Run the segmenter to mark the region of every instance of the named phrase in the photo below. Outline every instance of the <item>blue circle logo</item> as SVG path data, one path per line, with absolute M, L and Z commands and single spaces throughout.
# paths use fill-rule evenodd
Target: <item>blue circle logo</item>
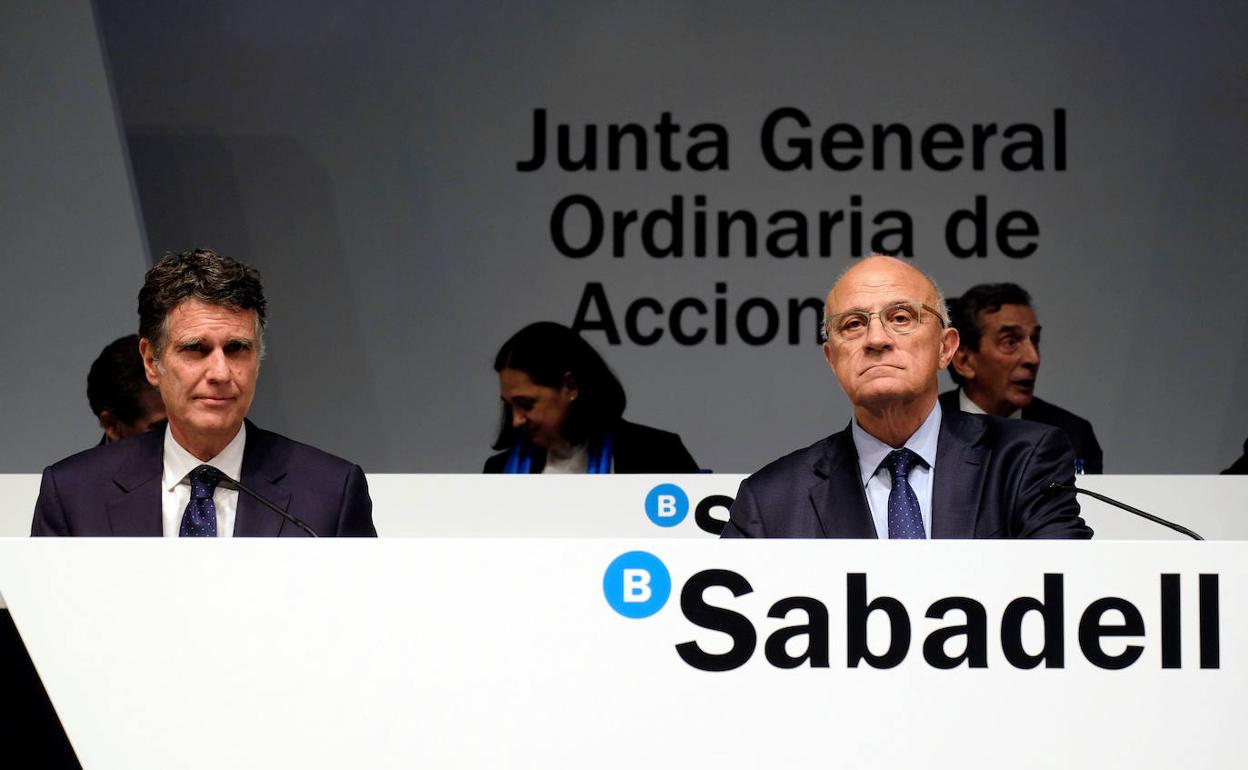
M 671 593 L 671 577 L 662 561 L 652 554 L 642 551 L 632 551 L 620 555 L 610 563 L 603 576 L 603 591 L 608 603 L 618 613 L 629 618 L 645 618 L 657 613 L 665 604 Z
M 681 523 L 687 515 L 689 510 L 689 500 L 685 492 L 679 487 L 673 484 L 660 484 L 652 489 L 646 496 L 644 505 L 647 516 L 657 526 L 668 528 L 673 527 Z

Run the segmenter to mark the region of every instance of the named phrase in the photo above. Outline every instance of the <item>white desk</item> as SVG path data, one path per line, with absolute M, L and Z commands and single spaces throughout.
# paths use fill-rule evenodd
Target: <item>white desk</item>
M 484 768 L 793 767 L 1240 768 L 1246 753 L 1243 693 L 1248 685 L 1248 551 L 1246 543 L 761 541 L 563 539 L 201 540 L 23 539 L 0 540 L 0 587 L 78 754 L 86 768 Z M 893 668 L 848 665 L 848 639 L 854 634 L 847 587 L 861 573 L 869 601 L 890 596 L 912 629 L 903 659 Z M 693 593 L 757 630 L 752 655 L 734 669 L 712 674 L 686 663 L 676 645 L 692 642 L 706 655 L 727 652 L 730 637 L 682 614 L 681 594 L 692 580 L 732 574 L 753 589 L 736 598 L 723 586 Z M 627 585 L 603 579 L 612 560 L 636 549 L 658 557 L 671 577 L 671 596 L 650 618 L 626 619 L 607 602 Z M 962 610 L 927 619 L 928 607 L 947 597 L 968 597 L 984 608 L 986 668 L 933 666 L 924 642 L 943 630 L 956 632 L 942 654 L 955 657 L 967 648 Z M 1009 603 L 1024 596 L 1043 600 L 1053 616 L 1042 624 L 1038 611 L 1021 621 L 1023 650 L 1039 654 L 1047 623 L 1065 657 L 1061 667 L 1011 665 L 1000 641 Z M 1140 613 L 1141 636 L 1081 640 L 1080 625 L 1101 597 L 1119 597 Z M 1162 574 L 1178 575 L 1169 645 L 1180 643 L 1179 668 L 1162 668 Z M 770 660 L 781 653 L 798 658 L 826 634 L 828 667 L 779 668 Z M 864 637 L 879 656 L 900 638 L 881 611 L 869 616 Z M 1201 575 L 1217 575 L 1216 633 L 1201 623 Z M 1139 660 L 1118 671 L 1089 663 L 1089 643 L 1113 657 L 1141 644 Z M 795 595 L 809 608 L 771 619 L 768 608 Z M 1062 576 L 1061 603 L 1044 593 L 1045 574 Z M 786 646 L 767 647 L 777 631 L 805 625 Z M 1211 633 L 1218 643 L 1218 668 L 1200 651 Z M 1111 610 L 1092 619 L 1112 626 L 1124 617 Z M 827 621 L 811 615 L 813 602 L 826 609 Z
M 695 523 L 697 505 L 716 496 L 733 498 L 743 474 L 599 476 L 516 476 L 461 474 L 372 474 L 368 476 L 377 529 L 383 537 L 712 537 Z M 1248 539 L 1248 477 L 1236 476 L 1083 476 L 1078 484 L 1186 525 L 1211 540 Z M 1100 539 L 1186 539 L 1181 535 L 1081 495 L 1084 516 Z M 39 487 L 38 474 L 0 474 L 0 536 L 26 537 Z M 658 527 L 645 515 L 646 494 L 662 483 L 674 483 L 684 491 L 691 505 L 685 519 L 673 527 Z M 725 519 L 728 511 L 716 506 L 707 515 Z

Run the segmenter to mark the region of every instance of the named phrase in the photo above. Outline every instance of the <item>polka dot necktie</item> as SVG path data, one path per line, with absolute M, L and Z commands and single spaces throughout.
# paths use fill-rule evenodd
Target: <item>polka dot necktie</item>
M 922 459 L 907 447 L 889 452 L 882 465 L 888 469 L 892 478 L 892 485 L 888 500 L 888 534 L 890 539 L 925 539 L 925 533 L 920 506 L 916 495 L 908 480 L 908 473 L 914 465 L 923 463 Z
M 201 465 L 190 471 L 191 496 L 182 518 L 179 533 L 179 537 L 217 537 L 217 518 L 213 494 L 216 487 L 223 477 L 220 471 L 208 465 Z

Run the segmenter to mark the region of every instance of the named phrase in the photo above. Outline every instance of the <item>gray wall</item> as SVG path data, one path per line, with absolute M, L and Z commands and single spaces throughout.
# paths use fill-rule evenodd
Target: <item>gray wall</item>
M 90 2 L 7 1 L 0 4 L 0 143 L 0 350 L 0 407 L 7 439 L 0 447 L 0 472 L 36 471 L 57 458 L 93 445 L 101 435 L 85 399 L 86 374 L 90 363 L 105 344 L 136 329 L 135 296 L 147 266 L 146 244 L 130 180 L 121 131 L 112 99 L 100 40 Z
M 747 257 L 658 259 L 642 254 L 634 237 L 625 259 L 601 252 L 577 261 L 558 254 L 547 228 L 556 201 L 571 193 L 589 194 L 609 209 L 654 209 L 676 195 L 707 195 L 709 209 L 835 211 L 859 194 L 867 221 L 882 209 L 904 209 L 914 217 L 915 262 L 954 294 L 980 281 L 1015 280 L 1031 289 L 1046 331 L 1039 394 L 1093 420 L 1111 472 L 1213 472 L 1231 463 L 1247 433 L 1248 333 L 1244 215 L 1248 105 L 1242 95 L 1248 13 L 1241 4 L 1074 3 L 604 4 L 309 4 L 296 2 L 181 4 L 100 1 L 99 14 L 152 252 L 208 246 L 260 265 L 271 295 L 270 347 L 253 416 L 261 424 L 360 461 L 369 471 L 474 471 L 486 456 L 497 416 L 497 383 L 489 365 L 498 346 L 517 327 L 542 317 L 570 322 L 587 282 L 603 283 L 618 322 L 635 297 L 716 299 L 715 282 L 726 282 L 730 309 L 754 295 L 782 305 L 790 298 L 820 297 L 852 257 L 839 239 L 830 258 Z M 805 329 L 806 343 L 677 345 L 668 335 L 652 347 L 587 335 L 615 367 L 630 394 L 630 419 L 678 431 L 702 464 L 741 473 L 845 425 L 850 410 Z M 810 137 L 831 123 L 904 122 L 918 132 L 932 123 L 1048 123 L 1057 107 L 1068 115 L 1066 171 L 1010 173 L 991 160 L 985 171 L 912 169 L 780 172 L 763 163 L 758 132 L 765 115 L 782 106 L 800 107 L 813 121 Z M 719 122 L 730 134 L 730 169 L 711 172 L 648 170 L 518 172 L 516 162 L 528 157 L 533 109 L 542 107 L 559 123 L 655 123 L 666 110 L 682 125 Z M 954 258 L 944 246 L 943 220 L 982 193 L 994 212 L 1027 209 L 1041 223 L 1037 252 L 1028 258 Z M 65 349 L 82 338 L 82 319 L 65 317 L 46 346 L 65 355 L 58 389 L 42 388 L 30 411 L 82 414 L 81 377 L 95 344 Z M 75 447 L 78 436 L 63 426 L 38 451 L 6 456 L 0 470 L 33 470 Z M 119 322 L 130 318 L 138 279 L 132 275 L 89 296 L 117 303 Z M 84 213 L 126 197 L 95 195 L 54 223 L 86 230 Z M 27 292 L 6 285 L 5 305 Z M 88 292 L 66 292 L 70 308 Z M 18 269 L 44 264 L 25 255 Z

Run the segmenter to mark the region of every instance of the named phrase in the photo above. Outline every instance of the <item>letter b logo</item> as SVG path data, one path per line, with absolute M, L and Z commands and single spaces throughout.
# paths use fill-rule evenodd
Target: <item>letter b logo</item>
M 623 572 L 623 603 L 643 603 L 649 600 L 653 593 L 649 585 L 651 577 L 647 570 L 636 568 L 625 568 Z
M 652 489 L 646 496 L 644 505 L 647 516 L 657 526 L 668 528 L 680 524 L 688 514 L 689 508 L 688 496 L 681 488 L 673 484 L 660 484 Z
M 665 566 L 656 556 L 644 551 L 632 551 L 623 554 L 613 560 L 604 573 L 602 585 L 605 597 L 612 608 L 621 615 L 631 618 L 642 618 L 651 616 L 663 607 L 670 595 L 671 587 L 670 575 Z

